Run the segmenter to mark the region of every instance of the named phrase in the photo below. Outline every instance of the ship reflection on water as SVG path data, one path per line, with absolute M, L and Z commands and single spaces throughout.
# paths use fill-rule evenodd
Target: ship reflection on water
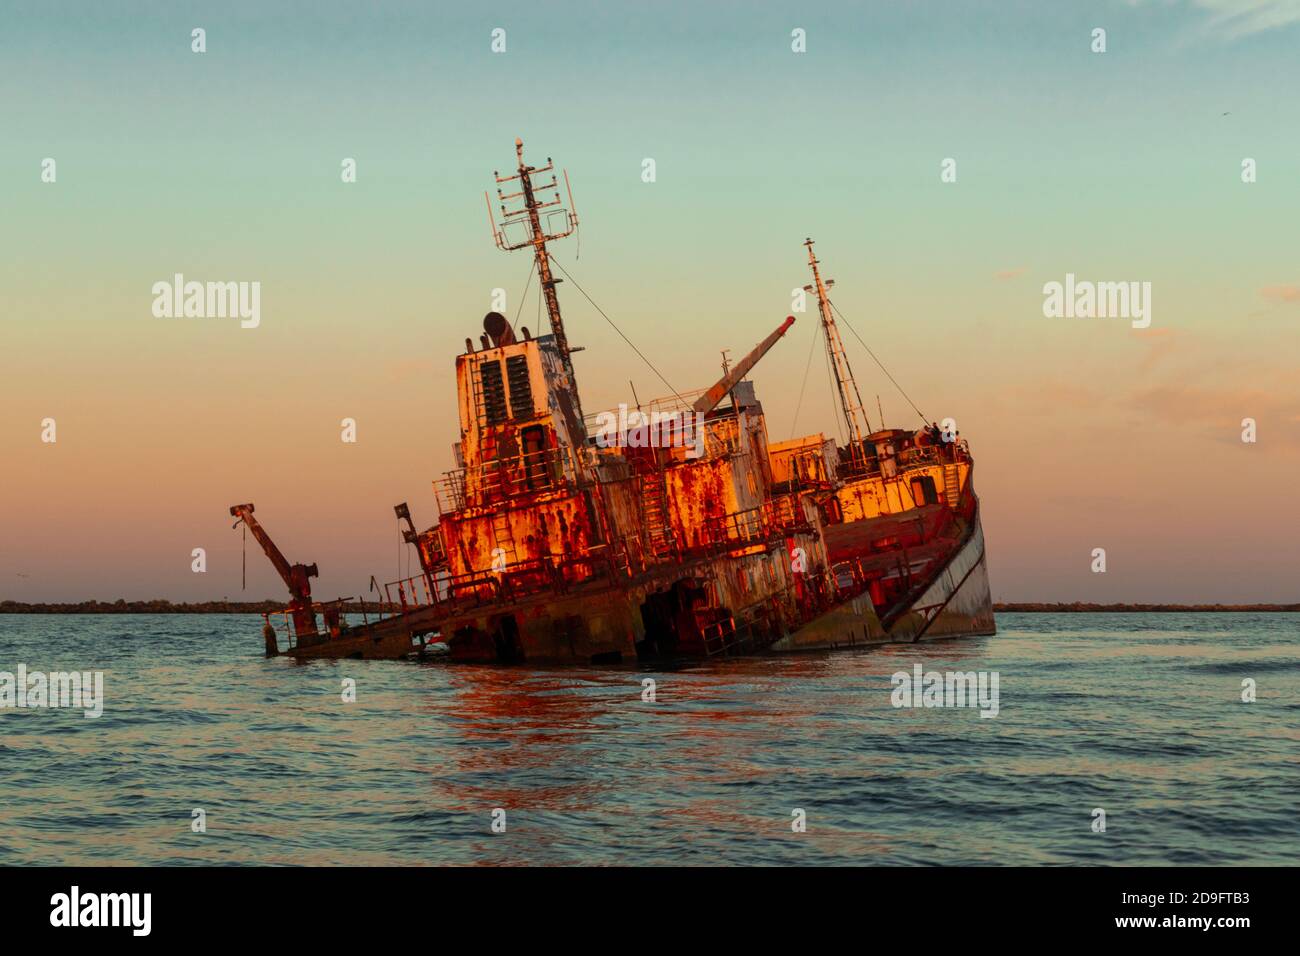
M 803 846 L 825 844 L 825 853 L 870 854 L 888 838 L 870 830 L 847 830 L 825 819 L 802 833 L 791 830 L 795 810 L 809 811 L 799 799 L 773 800 L 770 813 L 757 813 L 745 794 L 763 790 L 799 794 L 798 752 L 831 741 L 848 720 L 887 703 L 888 676 L 871 681 L 881 690 L 873 704 L 858 691 L 842 687 L 807 693 L 835 669 L 825 654 L 782 658 L 732 659 L 670 671 L 601 668 L 546 671 L 486 666 L 445 668 L 450 699 L 422 705 L 455 728 L 458 740 L 448 764 L 430 770 L 431 804 L 453 811 L 483 815 L 486 808 L 506 810 L 506 834 L 492 834 L 485 818 L 484 832 L 475 849 L 491 863 L 581 862 L 580 856 L 569 856 L 551 824 L 561 819 L 578 826 L 592 808 L 601 808 L 614 862 L 636 862 L 632 856 L 620 860 L 620 844 L 648 846 L 663 840 L 677 845 L 683 862 L 710 863 L 708 856 L 689 847 L 726 837 L 742 844 L 774 840 L 789 843 L 793 863 Z M 816 772 L 823 783 L 840 773 L 832 766 Z M 672 740 L 670 753 L 658 741 Z

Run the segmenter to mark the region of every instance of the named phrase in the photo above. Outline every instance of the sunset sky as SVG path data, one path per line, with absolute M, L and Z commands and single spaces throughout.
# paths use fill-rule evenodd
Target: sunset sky
M 930 419 L 953 416 L 974 454 L 995 600 L 1243 602 L 1300 600 L 1300 3 L 1237 0 L 959 3 L 499 3 L 490 14 L 414 3 L 0 3 L 0 600 L 280 598 L 285 588 L 250 541 L 248 591 L 240 592 L 240 540 L 227 507 L 248 500 L 291 560 L 319 563 L 318 596 L 357 596 L 406 567 L 391 505 L 407 500 L 421 528 L 437 519 L 430 481 L 451 467 L 457 428 L 453 359 L 503 286 L 513 318 L 532 261 L 493 247 L 482 197 L 522 136 L 527 158 L 568 168 L 583 229 L 553 253 L 678 391 L 705 387 L 719 375 L 720 349 L 740 357 L 791 311 L 791 289 L 809 282 L 802 240 L 812 235 L 839 308 Z M 834 431 L 836 421 L 813 306 L 752 373 L 774 442 L 790 437 L 810 346 L 816 347 L 795 432 Z M 587 412 L 668 391 L 569 282 L 558 287 Z M 261 282 L 261 326 L 242 330 L 237 319 L 155 319 L 151 286 L 178 273 L 195 280 Z M 1082 280 L 1151 282 L 1153 322 L 1043 317 L 1043 286 L 1070 273 Z M 847 329 L 845 342 L 865 400 L 898 427 L 920 422 Z M 340 442 L 342 418 L 357 419 L 359 442 Z M 521 321 L 537 331 L 534 284 Z M 1089 570 L 1096 547 L 1107 549 L 1107 574 Z M 207 53 L 190 52 L 194 27 L 206 29 Z M 207 573 L 190 571 L 195 547 L 207 549 Z M 357 183 L 340 181 L 345 157 L 357 160 Z M 957 182 L 940 182 L 940 163 L 955 158 Z M 1258 442 L 1240 441 L 1246 417 L 1257 420 Z M 57 443 L 41 442 L 44 418 L 57 421 Z M 807 53 L 791 52 L 793 29 L 806 30 Z M 1242 183 L 1244 158 L 1256 160 L 1258 182 Z M 57 181 L 41 182 L 43 159 L 57 161 Z M 1095 27 L 1106 29 L 1106 53 L 1091 52 Z M 506 30 L 506 53 L 489 49 L 496 27 Z M 657 181 L 641 181 L 643 159 L 655 159 Z

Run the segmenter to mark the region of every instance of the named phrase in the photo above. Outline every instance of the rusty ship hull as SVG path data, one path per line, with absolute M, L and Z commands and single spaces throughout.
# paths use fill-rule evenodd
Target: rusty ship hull
M 264 616 L 265 653 L 296 658 L 397 658 L 443 652 L 454 661 L 494 663 L 608 663 L 840 648 L 994 633 L 973 458 L 967 443 L 933 425 L 919 430 L 868 428 L 809 239 L 819 312 L 848 428 L 843 443 L 818 434 L 772 444 L 751 371 L 796 321 L 790 316 L 708 388 L 589 415 L 584 414 L 546 245 L 576 229 L 576 214 L 563 211 L 557 228 L 544 177 L 553 168 L 529 166 L 517 141 L 518 171 L 496 181 L 518 192 L 498 191 L 505 222 L 492 231 L 501 249 L 531 248 L 551 332 L 536 336 L 489 312 L 477 344 L 469 337 L 455 361 L 460 437 L 452 449 L 457 466 L 433 483 L 440 519 L 421 531 L 404 503 L 395 509 L 420 565 L 419 573 L 383 586 L 382 602 L 359 614 L 344 601 L 317 603 L 310 593 L 316 565 L 290 564 L 258 522 L 251 504 L 232 506 L 231 513 L 250 530 L 289 589 L 285 611 Z M 513 245 L 505 237 L 513 224 L 524 238 Z
M 453 612 L 441 606 L 412 603 L 402 612 L 362 626 L 339 628 L 306 645 L 294 640 L 291 622 L 285 622 L 271 639 L 266 653 L 301 659 L 403 659 L 429 656 L 431 646 L 443 643 L 452 661 L 487 663 L 601 664 L 655 659 L 848 649 L 995 633 L 983 547 L 983 535 L 977 519 L 968 538 L 916 599 L 903 606 L 888 630 L 869 594 L 863 591 L 830 604 L 824 611 L 804 621 L 776 619 L 760 630 L 697 632 L 674 646 L 648 648 L 641 607 L 682 580 L 682 568 L 649 573 L 622 582 L 584 582 L 563 595 L 550 594 L 498 599 L 480 607 L 465 606 Z

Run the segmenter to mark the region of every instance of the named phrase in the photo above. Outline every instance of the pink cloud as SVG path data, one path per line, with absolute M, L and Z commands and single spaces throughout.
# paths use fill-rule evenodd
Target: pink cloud
M 1266 300 L 1276 303 L 1300 302 L 1300 285 L 1291 284 L 1262 287 L 1258 293 Z

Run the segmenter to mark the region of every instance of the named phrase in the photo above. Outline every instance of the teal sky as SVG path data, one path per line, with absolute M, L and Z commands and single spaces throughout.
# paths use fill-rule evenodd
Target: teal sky
M 405 499 L 431 523 L 430 479 L 449 466 L 454 431 L 452 357 L 486 312 L 491 288 L 507 288 L 513 314 L 530 262 L 492 247 L 482 196 L 522 135 L 530 159 L 567 167 L 584 227 L 554 253 L 679 390 L 708 385 L 724 347 L 739 355 L 779 323 L 806 276 L 801 240 L 814 236 L 841 308 L 932 419 L 952 414 L 976 447 L 996 596 L 1009 599 L 1294 600 L 1278 563 L 1300 557 L 1283 529 L 1296 517 L 1251 510 L 1224 527 L 1241 550 L 1184 566 L 1202 531 L 1164 535 L 1165 519 L 1201 507 L 1217 485 L 1201 476 L 1160 495 L 1170 468 L 1216 460 L 1246 414 L 1264 421 L 1249 476 L 1272 487 L 1295 473 L 1300 427 L 1292 401 L 1300 292 L 1295 233 L 1300 186 L 1300 6 L 1291 2 L 948 3 L 498 3 L 488 12 L 417 3 L 0 3 L 0 288 L 7 402 L 0 439 L 16 456 L 0 597 L 219 597 L 234 590 L 229 568 L 189 575 L 189 547 L 226 537 L 225 504 L 254 498 L 272 526 L 323 569 L 322 592 L 349 594 L 392 561 L 390 504 Z M 665 389 L 569 286 L 560 289 L 589 411 Z M 222 324 L 160 325 L 148 315 L 150 284 L 174 274 L 263 282 L 263 327 L 247 334 Z M 1056 324 L 1041 317 L 1041 286 L 1065 276 L 1153 282 L 1157 337 L 1141 338 L 1121 324 Z M 49 528 L 74 523 L 106 541 L 130 532 L 114 503 L 180 460 L 195 473 L 158 491 L 157 529 L 137 541 L 112 571 L 49 546 Z M 810 312 L 754 373 L 774 440 L 789 437 L 813 331 Z M 1099 524 L 1131 562 L 1124 576 L 1079 577 Z M 817 354 L 797 432 L 834 428 L 821 357 Z M 847 335 L 864 396 L 880 393 L 888 418 L 907 424 L 903 402 Z M 33 424 L 60 413 L 60 454 L 84 454 L 75 472 L 32 445 Z M 346 414 L 361 420 L 365 459 L 337 460 L 337 421 Z M 1070 459 L 1023 440 L 1048 428 L 1067 434 Z M 1240 183 L 1242 157 L 1258 160 L 1259 183 Z M 39 182 L 39 162 L 57 158 L 58 184 Z M 286 475 L 287 466 L 312 476 L 305 499 Z M 358 183 L 340 184 L 342 158 L 358 160 Z M 943 158 L 958 160 L 958 183 L 939 183 Z M 191 28 L 207 30 L 207 53 L 190 52 Z M 1092 28 L 1107 29 L 1107 53 L 1090 52 Z M 495 27 L 507 30 L 507 53 L 489 52 Z M 790 52 L 793 28 L 807 31 L 807 53 Z M 657 161 L 657 182 L 640 182 L 643 158 Z M 279 586 L 259 571 L 257 597 Z

